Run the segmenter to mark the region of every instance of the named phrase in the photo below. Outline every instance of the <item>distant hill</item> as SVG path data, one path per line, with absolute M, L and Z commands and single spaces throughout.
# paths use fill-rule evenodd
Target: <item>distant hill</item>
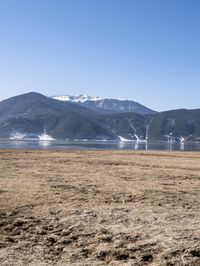
M 92 111 L 79 105 L 72 103 L 66 103 L 55 100 L 33 92 L 10 98 L 1 102 L 0 103 L 0 137 L 13 137 L 21 135 L 28 137 L 37 138 L 45 133 L 54 138 L 63 139 L 82 139 L 86 138 L 93 139 L 112 139 L 115 137 L 95 122 L 92 118 L 96 114 Z
M 74 102 L 80 105 L 88 108 L 97 112 L 101 114 L 118 113 L 134 112 L 140 114 L 152 114 L 156 113 L 156 112 L 144 106 L 139 103 L 129 100 L 109 99 L 105 99 L 98 97 L 93 97 L 85 95 L 74 96 L 70 96 L 68 95 L 66 96 L 52 96 L 53 99 L 56 99 L 62 101 L 70 102 Z
M 149 135 L 151 139 L 158 140 L 156 139 L 164 140 L 168 139 L 169 140 L 180 140 L 178 141 L 185 140 L 198 140 L 200 137 L 200 109 L 192 110 L 180 109 L 178 110 L 174 110 L 163 112 L 158 113 L 154 116 L 150 125 L 149 131 Z
M 49 139 L 78 140 L 121 140 L 125 141 L 130 140 L 139 141 L 156 140 L 181 141 L 200 141 L 200 109 L 194 110 L 188 110 L 184 109 L 168 111 L 158 113 L 144 114 L 139 114 L 135 112 L 115 111 L 109 113 L 101 113 L 98 109 L 92 110 L 86 107 L 81 104 L 77 103 L 77 98 L 69 101 L 62 101 L 47 97 L 37 93 L 29 93 L 10 98 L 0 102 L 0 138 L 19 139 L 29 139 L 31 138 L 45 140 Z M 90 100 L 86 97 L 82 97 L 82 103 L 87 102 L 98 102 L 99 100 L 90 98 Z M 116 111 L 121 109 L 115 106 Z M 121 102 L 116 99 L 116 104 Z

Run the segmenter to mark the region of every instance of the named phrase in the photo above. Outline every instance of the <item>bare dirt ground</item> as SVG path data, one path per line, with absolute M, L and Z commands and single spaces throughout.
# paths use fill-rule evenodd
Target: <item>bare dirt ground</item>
M 157 265 L 163 266 L 182 265 L 200 265 L 200 153 L 135 152 L 87 151 L 38 151 L 0 150 L 0 266 L 29 265 L 33 266 L 60 265 Z

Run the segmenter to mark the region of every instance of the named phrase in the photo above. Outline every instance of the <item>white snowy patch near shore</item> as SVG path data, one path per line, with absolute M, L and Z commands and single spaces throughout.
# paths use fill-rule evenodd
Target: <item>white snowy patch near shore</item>
M 54 138 L 49 135 L 45 132 L 43 134 L 38 136 L 39 140 L 42 141 L 49 141 L 56 140 Z
M 128 142 L 133 141 L 135 140 L 130 140 L 123 137 L 122 136 L 118 136 L 119 140 L 124 142 Z
M 11 134 L 9 139 L 14 140 L 25 140 L 23 139 L 27 138 L 27 134 L 18 132 L 15 132 Z
M 136 139 L 134 139 L 130 140 L 132 139 L 127 139 L 121 136 L 118 136 L 119 140 L 120 141 L 124 142 L 128 142 L 143 143 L 147 143 L 147 142 L 146 138 L 145 140 L 139 139 L 139 137 Z
M 9 139 L 12 140 L 35 140 L 46 141 L 50 141 L 55 140 L 55 139 L 46 133 L 46 131 L 40 135 L 33 135 L 26 133 L 22 133 L 17 131 L 13 131 L 15 132 L 11 133 Z

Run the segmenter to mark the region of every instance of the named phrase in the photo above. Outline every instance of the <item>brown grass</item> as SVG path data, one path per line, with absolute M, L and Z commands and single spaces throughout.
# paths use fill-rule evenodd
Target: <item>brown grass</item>
M 33 266 L 52 265 L 156 265 L 162 266 L 183 265 L 200 265 L 200 153 L 154 152 L 78 151 L 14 151 L 0 150 L 0 265 L 29 265 Z

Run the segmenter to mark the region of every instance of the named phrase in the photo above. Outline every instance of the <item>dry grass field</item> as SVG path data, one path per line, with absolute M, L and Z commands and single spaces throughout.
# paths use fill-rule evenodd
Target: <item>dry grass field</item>
M 78 265 L 82 266 L 91 265 L 158 265 L 162 266 L 183 265 L 200 265 L 200 153 L 104 151 L 34 151 L 0 150 L 0 266 L 29 265 L 33 266 L 60 265 Z

